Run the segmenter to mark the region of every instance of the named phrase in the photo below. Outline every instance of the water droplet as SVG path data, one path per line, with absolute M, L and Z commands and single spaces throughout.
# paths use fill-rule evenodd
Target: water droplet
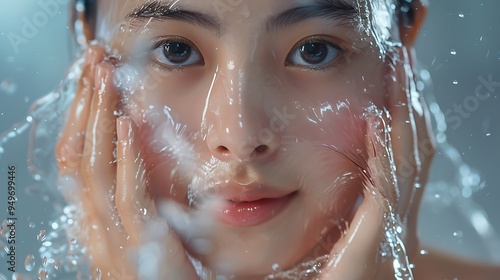
M 34 176 L 33 174 L 33 179 L 36 181 L 41 181 L 41 177 L 42 178 L 40 174 L 35 174 Z
M 453 236 L 455 237 L 462 238 L 463 236 L 463 232 L 461 231 L 455 231 L 457 232 L 453 232 Z
M 35 265 L 35 257 L 31 254 L 25 258 L 25 260 L 24 264 L 26 271 L 30 272 L 34 269 Z
M 272 265 L 272 267 L 273 271 L 277 272 L 281 269 L 280 268 L 279 264 L 275 263 Z
M 101 280 L 102 276 L 102 271 L 98 268 L 97 267 L 94 271 L 92 276 L 93 280 Z
M 35 228 L 36 225 L 34 224 L 36 223 L 30 222 L 29 225 L 30 228 Z
M 6 218 L 5 221 L 4 219 L 0 225 L 0 236 L 4 238 L 6 237 L 6 233 L 8 232 L 7 222 Z
M 488 132 L 487 134 L 486 132 L 486 136 L 490 136 L 492 134 Z
M 427 250 L 421 250 L 420 253 L 421 255 L 425 255 L 429 253 L 428 252 Z
M 3 80 L 0 84 L 0 91 L 4 91 L 6 93 L 10 95 L 14 94 L 17 90 L 17 85 L 13 82 L 11 80 L 5 79 L 7 80 Z
M 37 240 L 42 241 L 44 241 L 46 238 L 46 234 L 45 230 L 42 229 L 42 231 L 41 229 L 37 235 Z
M 397 226 L 396 229 L 396 230 L 398 233 L 402 233 L 403 232 L 403 228 L 401 226 Z
M 39 272 L 38 277 L 39 280 L 47 279 L 48 275 L 48 273 L 45 269 L 41 269 Z
M 451 55 L 456 55 L 457 53 L 455 49 L 452 49 L 450 52 Z
M 64 264 L 64 269 L 70 272 L 73 272 L 77 270 L 77 264 L 78 264 L 76 260 L 75 259 L 69 260 L 71 259 L 67 259 Z
M 458 80 L 454 80 L 453 83 L 455 85 L 459 84 L 458 83 Z

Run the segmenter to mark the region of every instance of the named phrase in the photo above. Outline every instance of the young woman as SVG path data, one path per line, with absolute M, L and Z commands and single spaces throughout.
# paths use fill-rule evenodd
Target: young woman
M 459 261 L 421 246 L 416 235 L 418 206 L 434 151 L 434 141 L 429 132 L 427 107 L 415 87 L 413 44 L 427 9 L 420 1 L 358 0 L 188 0 L 166 1 L 127 0 L 123 1 L 76 1 L 75 15 L 77 40 L 88 45 L 81 80 L 56 150 L 62 187 L 76 192 L 68 199 L 82 210 L 81 230 L 77 237 L 87 247 L 93 270 L 110 279 L 132 275 L 146 279 L 191 279 L 225 277 L 236 279 L 261 279 L 268 277 L 291 279 L 493 279 L 499 268 Z

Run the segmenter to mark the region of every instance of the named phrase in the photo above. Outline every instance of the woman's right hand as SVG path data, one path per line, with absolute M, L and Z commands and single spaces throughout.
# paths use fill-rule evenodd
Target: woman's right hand
M 56 153 L 60 174 L 60 185 L 67 201 L 77 206 L 81 212 L 80 226 L 74 236 L 86 247 L 92 265 L 93 273 L 101 274 L 103 279 L 136 279 L 139 272 L 134 268 L 141 243 L 148 237 L 156 238 L 155 244 L 162 246 L 162 263 L 157 266 L 162 269 L 158 278 L 179 279 L 199 279 L 177 234 L 169 228 L 165 222 L 157 217 L 155 204 L 146 191 L 147 177 L 144 160 L 138 145 L 139 134 L 136 126 L 131 118 L 125 116 L 117 117 L 116 112 L 120 110 L 120 94 L 113 84 L 115 67 L 107 57 L 104 49 L 98 46 L 90 46 L 87 51 L 83 71 L 74 100 L 68 114 L 67 122 L 58 143 Z M 144 235 L 151 223 L 157 227 L 153 230 L 162 232 L 155 237 Z

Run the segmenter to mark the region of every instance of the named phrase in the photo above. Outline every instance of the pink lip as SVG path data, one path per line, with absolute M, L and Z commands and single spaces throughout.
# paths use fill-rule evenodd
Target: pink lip
M 227 199 L 218 207 L 217 211 L 219 220 L 228 225 L 238 227 L 246 227 L 258 225 L 267 222 L 280 213 L 281 213 L 288 204 L 295 193 L 291 193 L 287 195 L 279 197 L 263 197 L 265 198 L 253 197 L 241 198 L 233 200 Z

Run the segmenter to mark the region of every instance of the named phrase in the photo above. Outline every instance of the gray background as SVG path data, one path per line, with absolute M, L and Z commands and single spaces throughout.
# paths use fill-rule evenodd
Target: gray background
M 479 77 L 487 77 L 492 74 L 492 80 L 500 82 L 500 18 L 497 13 L 500 9 L 500 1 L 496 0 L 473 1 L 469 0 L 433 0 L 431 5 L 427 20 L 417 44 L 420 65 L 430 72 L 433 82 L 433 91 L 443 111 L 452 110 L 455 105 L 463 105 L 474 97 L 475 89 L 480 83 Z M 12 33 L 21 34 L 22 18 L 32 19 L 41 9 L 36 1 L 20 0 L 16 1 L 0 0 L 0 131 L 5 131 L 15 122 L 24 119 L 31 103 L 52 90 L 61 80 L 68 66 L 70 59 L 67 5 L 59 5 L 58 13 L 48 16 L 47 22 L 41 26 L 27 43 L 19 45 L 19 52 L 15 51 L 6 35 Z M 496 87 L 488 99 L 480 101 L 474 109 L 467 111 L 467 117 L 460 117 L 461 124 L 449 129 L 447 133 L 449 142 L 456 147 L 467 163 L 479 172 L 484 188 L 473 196 L 474 200 L 484 207 L 496 229 L 500 231 L 500 219 L 497 213 L 500 209 L 500 189 L 498 185 L 500 177 L 500 165 L 498 161 L 500 157 L 500 119 L 498 111 L 500 87 Z M 44 213 L 45 209 L 49 209 L 43 195 L 38 193 L 34 196 L 26 196 L 23 191 L 34 182 L 20 170 L 17 175 L 19 196 L 18 207 L 19 226 L 18 231 L 18 241 L 21 242 L 17 254 L 19 271 L 27 254 L 36 254 L 36 234 L 39 230 L 48 228 L 45 217 L 49 217 L 50 213 Z M 11 150 L 2 157 L 0 163 L 0 220 L 4 220 L 5 198 L 6 168 L 8 164 L 25 165 L 26 151 L 26 141 L 21 138 L 14 145 L 19 150 Z M 426 239 L 447 248 L 447 240 L 452 239 L 453 226 L 449 226 L 445 231 L 430 231 Z M 447 226 L 442 222 L 431 223 L 432 227 Z M 435 174 L 446 177 L 453 175 L 441 174 L 442 170 L 434 170 Z M 34 222 L 35 227 L 28 227 L 29 222 Z M 4 272 L 3 260 L 0 273 Z M 458 116 L 455 112 L 448 116 Z M 481 257 L 479 251 L 476 256 Z

